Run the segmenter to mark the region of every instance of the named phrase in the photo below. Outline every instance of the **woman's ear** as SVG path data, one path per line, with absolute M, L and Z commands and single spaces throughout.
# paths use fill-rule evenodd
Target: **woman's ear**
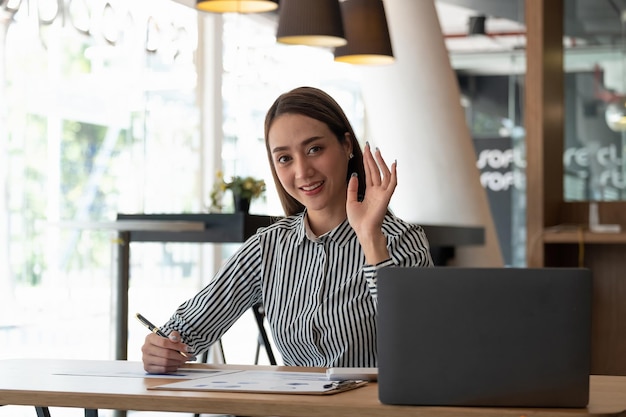
M 349 132 L 345 132 L 343 145 L 347 155 L 350 160 L 353 156 L 353 150 L 351 134 Z

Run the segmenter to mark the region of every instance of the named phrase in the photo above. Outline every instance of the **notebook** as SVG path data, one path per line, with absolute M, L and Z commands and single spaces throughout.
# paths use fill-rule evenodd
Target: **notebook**
M 408 268 L 382 268 L 378 273 L 378 384 L 380 402 L 388 404 L 455 406 L 556 407 L 586 407 L 589 396 L 591 297 L 591 270 L 579 268 L 470 268 L 454 267 Z

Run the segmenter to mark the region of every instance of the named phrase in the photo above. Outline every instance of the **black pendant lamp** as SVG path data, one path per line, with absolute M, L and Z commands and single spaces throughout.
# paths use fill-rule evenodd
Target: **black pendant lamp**
M 276 39 L 279 43 L 329 47 L 336 47 L 346 44 L 339 0 L 280 0 L 279 17 Z
M 347 44 L 335 49 L 335 61 L 363 65 L 376 65 L 389 64 L 395 61 L 393 54 L 386 16 L 382 0 L 345 0 L 340 3 Z
M 258 13 L 271 11 L 277 9 L 278 5 L 276 1 L 268 0 L 196 0 L 196 8 L 202 11 L 216 13 L 227 13 L 231 12 L 238 13 Z

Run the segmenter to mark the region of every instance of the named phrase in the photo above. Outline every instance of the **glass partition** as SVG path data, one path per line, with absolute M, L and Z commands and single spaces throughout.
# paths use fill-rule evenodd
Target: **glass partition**
M 626 116 L 624 104 L 626 97 L 626 45 L 624 29 L 625 10 L 617 6 L 609 7 L 609 3 L 599 4 L 595 14 L 584 13 L 584 6 L 575 2 L 565 1 L 565 52 L 564 61 L 565 79 L 564 174 L 564 200 L 569 201 L 615 201 L 626 200 L 626 163 L 624 159 L 626 147 Z

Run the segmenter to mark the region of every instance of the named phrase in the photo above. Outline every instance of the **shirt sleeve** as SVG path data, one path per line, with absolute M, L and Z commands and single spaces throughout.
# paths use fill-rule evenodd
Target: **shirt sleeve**
M 389 214 L 385 219 L 383 226 L 383 231 L 387 238 L 387 246 L 390 254 L 390 258 L 375 265 L 365 265 L 363 269 L 369 290 L 375 300 L 377 300 L 377 273 L 379 269 L 386 267 L 393 267 L 397 266 L 406 267 L 432 267 L 433 263 L 427 239 L 421 226 L 410 224 L 403 221 Z
M 261 299 L 261 255 L 257 236 L 251 236 L 225 263 L 207 285 L 193 297 L 182 303 L 161 329 L 167 334 L 175 330 L 181 334 L 182 341 L 190 346 L 196 354 L 206 350 L 222 336 L 235 322 L 245 312 Z
M 394 265 L 393 259 L 389 258 L 388 259 L 379 263 L 375 265 L 365 265 L 363 269 L 367 284 L 370 292 L 373 298 L 377 301 L 377 271 L 381 268 Z

